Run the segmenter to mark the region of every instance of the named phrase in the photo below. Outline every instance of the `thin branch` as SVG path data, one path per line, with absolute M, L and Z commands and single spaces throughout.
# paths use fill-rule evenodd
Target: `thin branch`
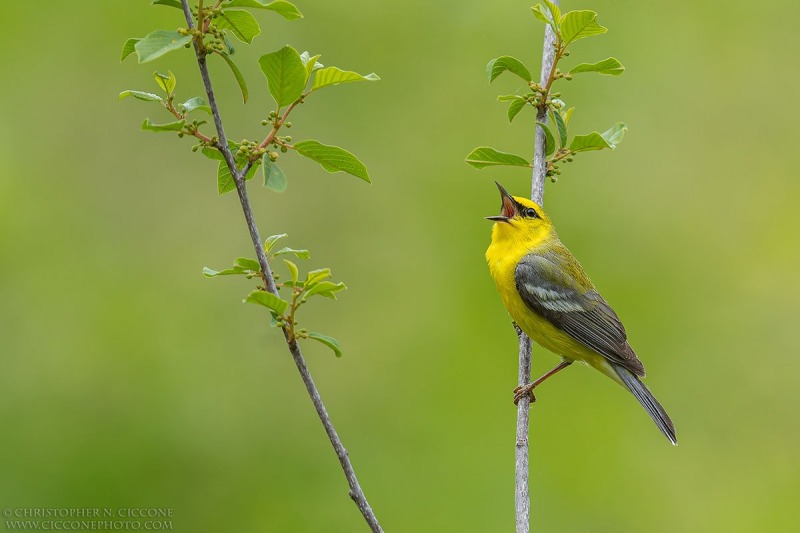
M 535 139 L 532 180 L 531 198 L 541 206 L 543 203 L 544 187 L 546 175 L 546 138 L 544 129 L 537 124 L 535 132 Z M 555 43 L 556 37 L 550 25 L 546 25 L 542 57 L 541 84 L 546 87 L 547 92 L 544 99 L 549 95 L 549 91 L 555 70 L 556 56 Z M 545 106 L 537 109 L 537 121 L 546 124 L 547 120 L 547 107 Z M 554 0 L 553 4 L 558 5 L 558 0 Z
M 249 165 L 240 172 L 237 168 L 234 157 L 230 151 L 206 63 L 206 54 L 196 38 L 193 42 L 199 68 L 216 128 L 219 141 L 218 148 L 223 156 L 234 180 L 242 208 L 261 269 L 266 290 L 277 295 L 277 289 L 254 218 L 247 194 L 245 176 Z M 349 494 L 358 507 L 373 533 L 382 533 L 383 531 L 360 486 L 347 452 L 333 425 L 309 371 L 296 340 L 290 338 L 289 331 L 284 327 L 284 333 L 288 347 L 314 406 L 342 467 L 350 488 Z M 186 21 L 189 28 L 194 30 L 194 23 L 188 0 L 181 0 Z
M 207 145 L 212 143 L 212 139 L 200 132 L 198 128 L 191 129 L 187 128 L 187 134 L 191 135 L 199 139 L 202 143 Z M 172 104 L 170 99 L 164 105 L 167 110 L 174 116 L 179 120 L 186 119 L 186 115 L 177 111 L 177 110 Z
M 258 146 L 260 148 L 266 148 L 275 138 L 281 127 L 284 126 L 287 121 L 290 114 L 297 105 L 304 103 L 305 98 L 312 92 L 310 91 L 306 91 L 296 100 L 287 107 L 283 115 L 275 120 L 273 127 L 267 136 Z
M 311 91 L 307 91 L 300 96 L 296 101 L 289 105 L 283 115 L 275 121 L 271 130 L 262 142 L 258 146 L 259 149 L 263 149 L 267 147 L 273 142 L 277 142 L 280 146 L 294 149 L 294 146 L 277 140 L 277 134 L 281 128 L 285 125 L 291 112 L 298 105 L 303 103 L 305 98 L 311 93 Z M 247 160 L 247 162 L 241 171 L 241 176 L 246 176 L 252 166 L 258 158 Z
M 529 456 L 529 402 L 523 400 L 518 403 L 517 414 L 515 460 L 515 499 L 516 533 L 529 533 L 530 529 Z M 535 138 L 531 198 L 542 206 L 546 173 L 546 139 L 544 129 L 537 124 L 535 131 Z M 549 90 L 555 70 L 555 35 L 550 25 L 546 24 L 542 56 L 541 85 Z M 517 328 L 519 339 L 519 361 L 518 384 L 524 386 L 530 382 L 531 368 L 531 341 L 524 332 Z M 547 123 L 547 106 L 538 108 L 537 122 Z M 555 5 L 559 4 L 558 0 L 554 0 Z

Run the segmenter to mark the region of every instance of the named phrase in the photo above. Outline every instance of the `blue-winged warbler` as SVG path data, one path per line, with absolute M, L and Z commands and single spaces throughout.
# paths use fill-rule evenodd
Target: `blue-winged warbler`
M 626 331 L 615 312 L 598 292 L 575 257 L 561 242 L 549 218 L 539 205 L 529 199 L 511 196 L 497 183 L 502 199 L 501 215 L 486 217 L 494 221 L 491 243 L 486 253 L 489 269 L 505 306 L 515 323 L 536 343 L 562 357 L 562 363 L 530 384 L 515 389 L 515 403 L 527 397 L 534 401 L 533 389 L 547 378 L 576 361 L 587 363 L 629 390 L 641 404 L 662 432 L 673 444 L 677 443 L 674 426 L 665 410 L 639 378 L 645 375 L 644 367 L 627 341 Z

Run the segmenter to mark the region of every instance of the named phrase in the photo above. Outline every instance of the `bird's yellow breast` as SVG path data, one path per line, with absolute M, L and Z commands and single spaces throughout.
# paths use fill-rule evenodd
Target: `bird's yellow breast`
M 547 231 L 535 232 L 520 231 L 509 223 L 499 222 L 494 225 L 491 243 L 486 252 L 486 257 L 490 272 L 503 302 L 512 319 L 534 342 L 566 359 L 583 361 L 606 373 L 608 365 L 602 356 L 588 349 L 527 306 L 517 290 L 515 273 L 517 265 L 524 256 L 544 250 L 560 241 L 554 231 L 548 227 Z
M 525 303 L 520 296 L 516 286 L 515 270 L 520 260 L 537 247 L 528 242 L 522 242 L 513 238 L 507 239 L 498 235 L 496 230 L 490 245 L 486 253 L 486 257 L 491 275 L 494 280 L 504 305 L 516 324 L 537 343 L 562 356 L 563 343 L 558 342 L 564 335 L 548 322 L 533 312 Z

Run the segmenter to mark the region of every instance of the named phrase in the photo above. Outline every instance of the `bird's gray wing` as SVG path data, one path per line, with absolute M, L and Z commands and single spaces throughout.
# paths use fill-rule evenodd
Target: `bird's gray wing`
M 629 345 L 624 327 L 615 312 L 594 288 L 579 266 L 577 272 L 572 271 L 566 266 L 576 260 L 569 261 L 570 253 L 564 249 L 557 253 L 552 252 L 541 255 L 530 254 L 521 260 L 515 270 L 516 287 L 523 300 L 530 309 L 583 345 L 606 358 L 611 362 L 621 365 L 637 375 L 644 376 L 644 368 Z

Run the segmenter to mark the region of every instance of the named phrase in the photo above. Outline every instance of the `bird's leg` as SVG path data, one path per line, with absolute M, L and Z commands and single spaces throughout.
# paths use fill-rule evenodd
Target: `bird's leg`
M 523 386 L 519 386 L 514 389 L 514 404 L 516 405 L 520 400 L 528 395 L 532 404 L 536 399 L 533 393 L 533 389 L 553 375 L 572 364 L 573 361 L 563 360 L 561 363 L 531 383 Z

